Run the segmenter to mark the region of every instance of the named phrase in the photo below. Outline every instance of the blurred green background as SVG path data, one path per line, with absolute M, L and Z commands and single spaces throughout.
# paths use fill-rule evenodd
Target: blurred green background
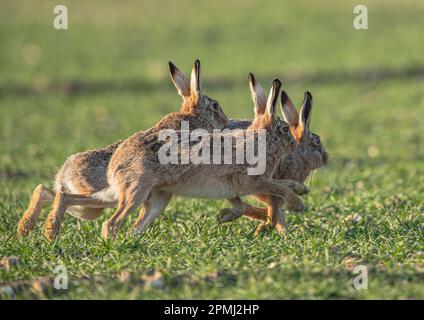
M 18 269 L 7 272 L 0 269 L 0 283 L 49 275 L 57 263 L 65 262 L 77 279 L 88 274 L 110 275 L 123 270 L 137 272 L 152 268 L 161 272 L 169 285 L 175 274 L 196 277 L 196 286 L 186 282 L 178 286 L 158 290 L 141 287 L 130 289 L 119 282 L 100 285 L 82 283 L 65 293 L 65 297 L 94 298 L 167 298 L 423 298 L 423 228 L 424 44 L 424 1 L 419 1 L 272 1 L 60 1 L 68 8 L 69 30 L 54 30 L 53 25 L 55 1 L 23 1 L 1 0 L 0 9 L 0 256 L 18 255 L 22 262 Z M 180 100 L 169 78 L 166 61 L 171 60 L 188 74 L 196 57 L 202 61 L 202 84 L 206 94 L 219 100 L 227 114 L 234 118 L 252 118 L 252 105 L 247 85 L 247 74 L 252 71 L 265 88 L 278 76 L 297 107 L 307 89 L 315 96 L 311 129 L 319 134 L 330 155 L 331 164 L 317 172 L 308 183 L 313 192 L 304 199 L 310 209 L 302 215 L 288 214 L 292 232 L 284 240 L 272 233 L 256 239 L 251 234 L 255 223 L 242 219 L 229 225 L 217 226 L 214 216 L 226 202 L 176 199 L 149 232 L 141 238 L 106 244 L 99 237 L 101 220 L 87 224 L 66 218 L 62 237 L 52 246 L 44 240 L 38 228 L 28 240 L 16 239 L 15 232 L 17 221 L 27 205 L 31 191 L 39 183 L 49 184 L 58 168 L 70 154 L 108 144 L 154 124 L 167 113 L 179 109 Z M 346 265 L 349 259 L 370 267 L 370 289 L 361 291 L 352 289 L 351 280 L 354 276 Z M 353 7 L 358 4 L 367 5 L 369 30 L 353 29 Z M 214 281 L 205 280 L 210 272 L 232 273 L 232 278 L 218 276 Z M 75 258 L 83 251 L 89 251 L 88 259 Z M 34 297 L 28 290 L 17 297 Z M 56 297 L 57 292 L 50 292 L 48 297 Z

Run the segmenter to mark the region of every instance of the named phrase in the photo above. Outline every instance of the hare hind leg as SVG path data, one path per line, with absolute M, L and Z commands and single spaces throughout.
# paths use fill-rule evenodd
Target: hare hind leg
M 232 221 L 244 215 L 249 218 L 256 220 L 260 220 L 264 222 L 268 222 L 268 217 L 274 216 L 269 214 L 271 203 L 270 195 L 266 194 L 258 193 L 254 196 L 259 200 L 267 205 L 268 209 L 256 207 L 245 203 L 239 198 L 229 199 L 229 200 L 233 208 L 225 208 L 221 210 L 218 216 L 218 222 L 222 223 Z M 294 206 L 293 210 L 297 211 L 301 208 L 303 208 L 303 204 L 299 205 L 300 199 L 295 195 L 303 195 L 309 192 L 308 188 L 300 182 L 289 179 L 274 179 L 271 181 L 281 186 L 285 191 L 281 193 L 294 201 L 288 205 Z M 282 222 L 284 218 L 278 219 Z M 260 192 L 264 192 L 261 189 Z
M 279 197 L 271 196 L 264 194 L 254 194 L 255 197 L 267 205 L 267 209 L 252 206 L 244 202 L 239 198 L 229 199 L 232 206 L 231 208 L 225 208 L 220 211 L 218 222 L 222 223 L 232 221 L 242 216 L 245 216 L 254 220 L 260 220 L 261 222 L 255 230 L 255 235 L 258 235 L 266 226 L 271 225 L 279 232 L 288 232 L 288 227 L 286 222 L 284 213 L 281 209 L 283 202 Z
M 276 183 L 280 185 L 284 186 L 291 189 L 292 191 L 298 195 L 304 195 L 308 193 L 309 191 L 309 189 L 302 183 L 298 181 L 290 179 L 271 179 L 271 182 Z
M 223 208 L 220 212 L 218 216 L 218 223 L 224 223 L 228 222 L 233 221 L 243 216 L 256 220 L 260 220 L 266 222 L 267 220 L 267 209 L 258 207 L 252 206 L 244 202 L 238 197 L 237 198 L 229 199 L 232 207 L 230 208 Z
M 101 234 L 104 239 L 111 238 L 115 238 L 120 227 L 127 215 L 140 206 L 141 203 L 145 202 L 148 198 L 153 187 L 152 181 L 146 181 L 146 183 L 134 183 L 130 186 L 120 192 L 119 197 L 118 204 L 118 208 L 111 217 L 111 218 L 104 222 L 102 226 L 102 230 Z
M 171 193 L 166 192 L 153 189 L 148 200 L 144 203 L 144 207 L 141 210 L 139 215 L 134 224 L 132 228 L 132 232 L 136 234 L 140 234 L 146 231 L 147 227 L 164 211 L 166 207 L 169 203 L 172 197 Z
M 113 202 L 107 202 L 92 198 L 90 196 L 70 194 L 62 192 L 57 192 L 54 198 L 52 209 L 48 215 L 44 225 L 44 234 L 48 240 L 52 240 L 58 235 L 63 218 L 68 208 L 74 206 L 83 206 L 88 208 L 86 209 L 91 209 L 92 214 L 104 208 L 109 208 L 113 207 L 117 203 Z
M 290 210 L 299 212 L 304 210 L 304 205 L 303 203 L 296 193 L 293 192 L 287 185 L 286 180 L 272 179 L 270 181 L 264 180 L 261 185 L 257 190 L 262 193 L 276 196 L 284 199 L 284 201 Z M 308 192 L 306 187 L 302 187 L 297 191 L 304 191 L 303 194 Z M 302 184 L 298 183 L 296 184 L 302 186 Z
M 81 220 L 88 221 L 94 220 L 98 218 L 103 212 L 104 208 L 94 208 L 82 206 L 73 206 L 68 208 L 67 212 L 73 216 Z
M 37 223 L 42 209 L 44 204 L 52 202 L 54 197 L 54 192 L 44 186 L 40 183 L 33 191 L 31 198 L 30 203 L 27 209 L 19 221 L 17 233 L 20 236 L 28 235 L 31 229 L 33 229 Z

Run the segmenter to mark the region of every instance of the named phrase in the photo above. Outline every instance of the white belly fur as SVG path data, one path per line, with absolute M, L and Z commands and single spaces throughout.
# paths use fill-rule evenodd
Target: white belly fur
M 206 182 L 202 185 L 196 184 L 197 185 L 189 184 L 177 185 L 172 185 L 164 186 L 159 189 L 167 191 L 179 196 L 185 197 L 196 198 L 215 199 L 219 199 L 234 198 L 240 195 L 235 191 L 233 187 L 226 183 L 215 181 Z

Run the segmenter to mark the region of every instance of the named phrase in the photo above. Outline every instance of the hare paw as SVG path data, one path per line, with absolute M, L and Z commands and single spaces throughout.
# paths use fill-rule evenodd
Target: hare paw
M 267 216 L 267 217 L 266 221 L 262 222 L 259 223 L 256 227 L 254 231 L 254 236 L 258 236 L 263 232 L 272 228 L 272 223 L 270 217 Z
M 28 236 L 29 234 L 30 229 L 32 226 L 32 221 L 21 220 L 18 225 L 18 227 L 17 232 L 18 236 Z
M 279 235 L 283 236 L 283 237 L 287 235 L 289 232 L 288 228 L 286 228 L 288 227 L 281 224 L 277 223 L 275 227 L 275 229 Z
M 101 235 L 103 239 L 114 239 L 116 236 L 117 229 L 111 222 L 107 221 L 105 221 L 102 225 Z
M 49 241 L 53 241 L 57 236 L 60 230 L 60 224 L 55 220 L 47 220 L 44 226 L 44 235 Z
M 296 212 L 302 212 L 305 210 L 305 206 L 301 200 L 299 199 L 301 198 L 296 198 L 298 199 L 293 199 L 289 202 L 287 202 L 286 206 L 288 210 Z
M 223 208 L 219 213 L 217 218 L 218 222 L 219 223 L 223 223 L 230 222 L 238 218 L 237 214 L 230 208 Z
M 304 185 L 305 184 L 299 182 L 293 181 L 290 186 L 290 187 L 296 194 L 300 195 L 304 195 L 308 193 L 309 193 L 309 191 L 308 187 Z

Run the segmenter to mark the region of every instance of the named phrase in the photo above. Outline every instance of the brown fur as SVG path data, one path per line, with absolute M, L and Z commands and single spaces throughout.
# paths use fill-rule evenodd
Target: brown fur
M 303 210 L 303 203 L 290 188 L 302 195 L 308 191 L 303 185 L 292 181 L 270 179 L 283 153 L 291 148 L 293 139 L 289 131 L 288 125 L 276 117 L 275 112 L 280 83 L 275 80 L 267 104 L 265 113 L 261 114 L 256 112 L 254 121 L 250 127 L 251 130 L 265 129 L 267 134 L 266 173 L 260 176 L 248 176 L 246 170 L 246 165 L 237 165 L 234 158 L 232 164 L 168 165 L 161 164 L 156 154 L 163 143 L 157 139 L 160 129 L 172 127 L 166 118 L 155 127 L 147 131 L 136 133 L 121 144 L 112 157 L 109 165 L 108 176 L 109 184 L 118 196 L 118 207 L 113 216 L 102 225 L 102 236 L 106 238 L 115 236 L 126 216 L 142 203 L 146 203 L 134 225 L 134 231 L 138 233 L 144 232 L 149 224 L 161 213 L 172 194 L 194 197 L 211 198 L 226 198 L 255 193 L 259 191 L 271 195 L 282 196 L 293 210 Z M 161 209 L 148 210 L 153 193 L 155 205 Z M 239 134 L 246 134 L 242 132 L 229 134 L 234 138 Z M 250 75 L 250 82 L 255 84 L 254 75 Z
M 273 178 L 284 179 L 292 179 L 300 182 L 304 182 L 311 172 L 326 164 L 328 160 L 328 155 L 317 135 L 309 131 L 310 113 L 312 105 L 312 97 L 309 92 L 305 94 L 305 98 L 299 115 L 286 93 L 282 92 L 281 106 L 285 120 L 290 124 L 290 128 L 297 142 L 296 148 L 293 152 L 282 157 Z M 279 230 L 287 230 L 287 226 L 284 214 L 281 210 L 283 203 L 280 199 L 263 194 L 255 194 L 254 197 L 267 205 L 267 209 L 254 207 L 242 202 L 239 198 L 230 200 L 233 206 L 232 208 L 225 208 L 220 212 L 219 219 L 220 222 L 228 222 L 236 219 L 244 215 L 249 218 L 263 221 L 265 223 L 269 221 Z M 245 128 L 249 123 L 245 120 L 230 120 L 230 128 Z M 306 108 L 306 104 L 309 104 L 308 119 L 301 119 L 305 117 L 304 108 Z
M 60 169 L 56 177 L 55 184 L 56 197 L 54 192 L 43 186 L 35 188 L 29 207 L 19 222 L 18 235 L 26 235 L 36 224 L 43 205 L 51 203 L 56 199 L 52 209 L 49 214 L 45 226 L 45 234 L 50 240 L 58 233 L 61 221 L 66 210 L 78 218 L 85 220 L 91 220 L 97 218 L 102 212 L 104 207 L 113 207 L 115 202 L 108 199 L 98 199 L 95 195 L 108 190 L 107 172 L 111 156 L 123 142 L 119 141 L 105 147 L 76 154 L 69 157 Z M 161 120 L 158 125 L 163 128 L 172 128 L 179 129 L 181 120 L 190 121 L 190 129 L 203 128 L 210 130 L 216 128 L 220 129 L 226 126 L 228 121 L 218 102 L 204 95 L 200 95 L 200 62 L 196 60 L 192 74 L 197 80 L 192 82 L 173 64 L 169 63 L 171 77 L 177 89 L 183 100 L 179 113 L 171 113 Z M 44 197 L 39 196 L 42 187 Z

